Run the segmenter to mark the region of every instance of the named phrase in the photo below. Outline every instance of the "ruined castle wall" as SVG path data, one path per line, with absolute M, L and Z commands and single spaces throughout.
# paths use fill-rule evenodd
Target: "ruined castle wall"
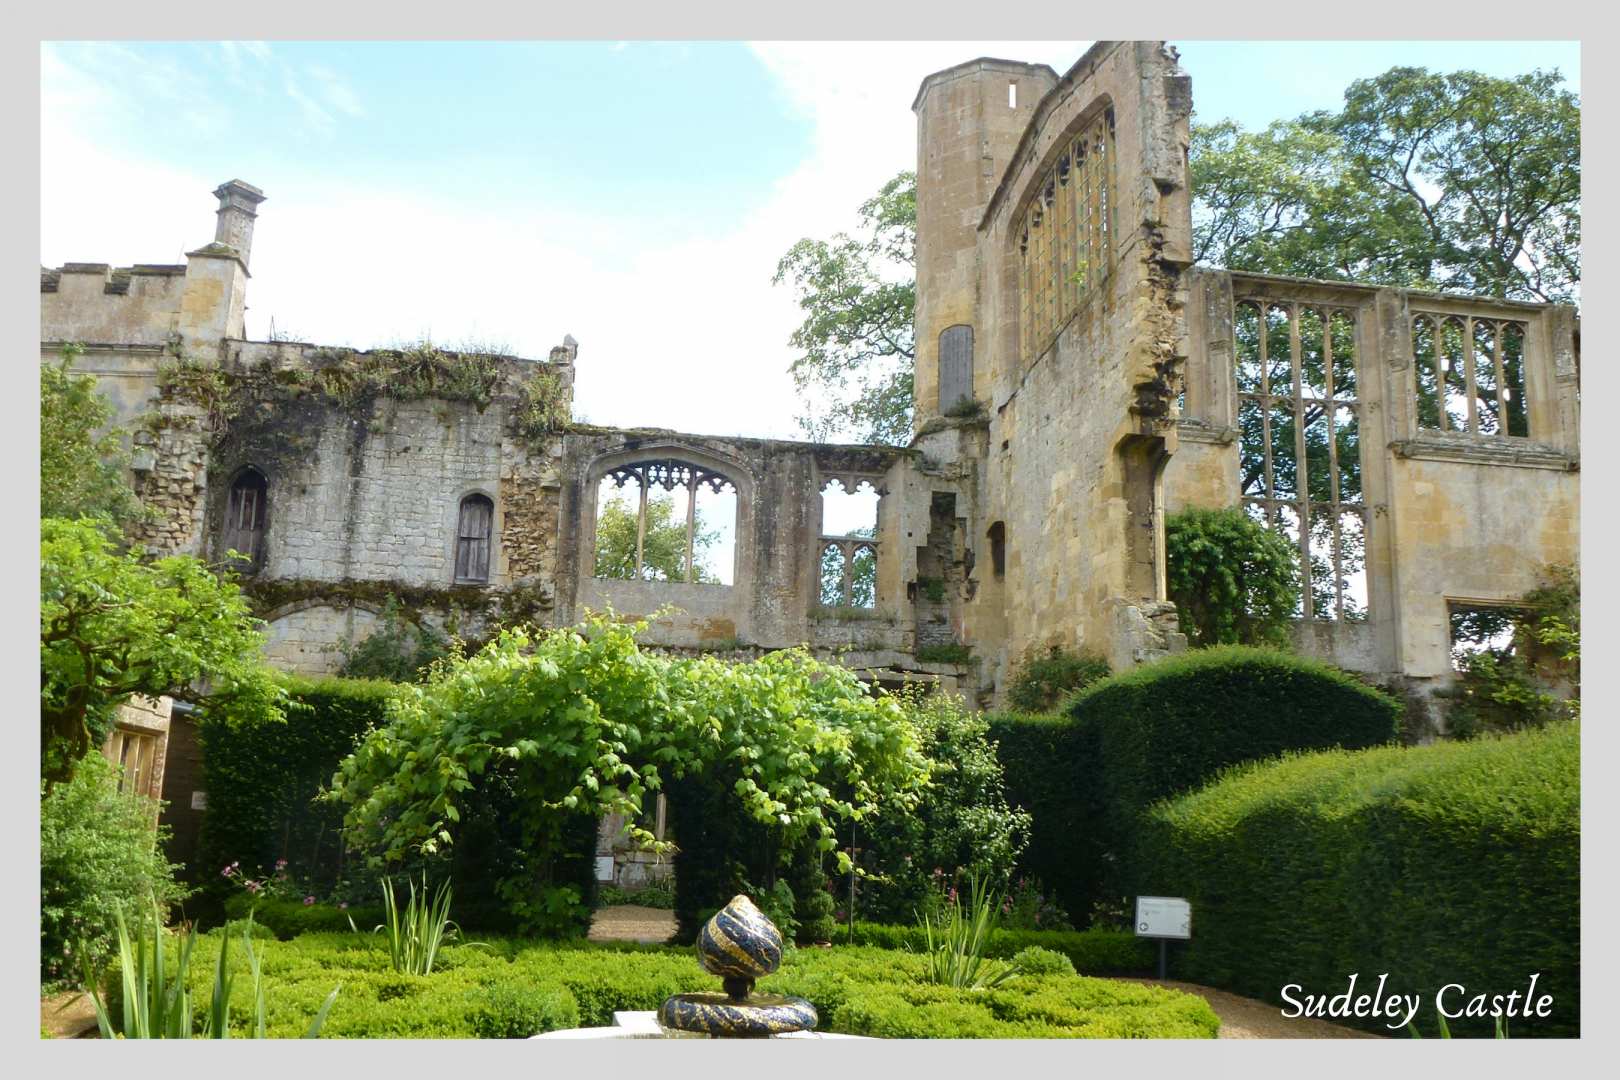
M 174 265 L 139 265 L 123 269 L 97 263 L 69 263 L 57 269 L 41 271 L 41 340 L 48 343 L 69 342 L 164 347 L 174 331 L 186 283 L 186 266 Z
M 684 648 L 728 647 L 736 643 L 775 649 L 801 644 L 857 644 L 869 649 L 896 648 L 904 644 L 894 598 L 880 570 L 878 608 L 870 613 L 821 611 L 818 605 L 822 475 L 871 478 L 887 486 L 901 451 L 872 448 L 843 448 L 770 440 L 716 438 L 665 431 L 577 429 L 563 439 L 559 466 L 561 511 L 558 620 L 567 621 L 610 607 L 620 615 L 650 616 L 667 604 L 678 610 L 653 622 L 646 640 L 653 644 Z M 614 467 L 668 458 L 723 474 L 737 491 L 732 584 L 636 581 L 595 577 L 597 495 L 601 481 Z M 879 534 L 880 562 L 886 541 Z M 889 521 L 892 508 L 880 515 Z
M 1050 644 L 1100 651 L 1121 668 L 1174 643 L 1164 637 L 1162 531 L 1154 526 L 1163 511 L 1158 468 L 1176 446 L 1170 415 L 1170 376 L 1186 353 L 1184 268 L 1189 217 L 1184 158 L 1189 100 L 1185 77 L 1155 42 L 1099 43 L 1044 97 L 980 228 L 983 335 L 991 374 L 987 500 L 968 533 L 981 539 L 995 521 L 1005 524 L 1004 644 L 1009 659 Z M 1114 125 L 1111 266 L 1087 288 L 1075 313 L 1050 342 L 1021 341 L 1018 272 L 1021 222 L 1071 139 L 1110 110 Z M 981 615 L 970 604 L 968 621 L 990 631 L 997 614 Z

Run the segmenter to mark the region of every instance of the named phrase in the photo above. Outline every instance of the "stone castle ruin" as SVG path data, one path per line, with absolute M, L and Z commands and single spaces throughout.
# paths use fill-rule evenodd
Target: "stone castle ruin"
M 366 352 L 244 339 L 243 312 L 261 191 L 238 180 L 220 186 L 216 237 L 177 265 L 68 264 L 41 272 L 41 357 L 74 342 L 134 437 L 134 485 L 163 518 L 143 539 L 152 547 L 221 561 L 228 549 L 246 553 L 245 584 L 268 628 L 270 662 L 305 673 L 334 670 L 339 642 L 365 637 L 391 595 L 415 618 L 477 638 L 505 620 L 567 625 L 589 608 L 658 617 L 645 640 L 663 648 L 749 654 L 806 643 L 881 685 L 926 681 L 996 705 L 1021 659 L 1052 646 L 1101 653 L 1118 670 L 1185 647 L 1165 586 L 1164 515 L 1189 506 L 1242 506 L 1288 533 L 1309 576 L 1296 625 L 1299 650 L 1418 693 L 1449 680 L 1452 612 L 1508 603 L 1535 587 L 1546 564 L 1578 564 L 1578 359 L 1573 308 L 1194 267 L 1187 151 L 1191 82 L 1162 42 L 1098 42 L 1062 76 L 1045 66 L 981 57 L 928 76 L 918 91 L 915 431 L 908 447 L 824 444 L 576 425 L 568 417 L 579 346 L 570 338 L 541 360 L 420 350 Z M 637 534 L 635 567 L 602 577 L 597 534 L 610 498 Z M 831 533 L 822 508 L 826 490 L 877 494 L 872 527 Z M 673 496 L 668 535 L 687 537 L 671 572 L 650 569 L 651 504 Z M 692 523 L 699 512 L 733 538 L 728 565 L 696 565 Z M 1300 444 L 1277 454 L 1271 434 L 1287 420 Z

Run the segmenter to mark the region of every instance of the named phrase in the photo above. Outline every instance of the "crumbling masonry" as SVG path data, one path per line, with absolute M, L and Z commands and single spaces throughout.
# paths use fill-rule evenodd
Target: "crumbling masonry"
M 1163 515 L 1186 506 L 1242 506 L 1290 535 L 1314 584 L 1300 599 L 1299 648 L 1418 693 L 1451 677 L 1449 614 L 1458 605 L 1502 604 L 1533 588 L 1544 565 L 1578 563 L 1578 357 L 1572 308 L 1264 276 L 1192 266 L 1187 162 L 1190 80 L 1161 42 L 1099 42 L 1062 77 L 1048 67 L 983 57 L 928 76 L 918 92 L 916 431 L 909 447 L 846 446 L 580 426 L 568 421 L 578 346 L 570 339 L 544 359 L 369 353 L 243 339 L 243 308 L 260 190 L 236 180 L 220 187 L 217 237 L 178 266 L 71 264 L 41 272 L 42 357 L 50 363 L 72 341 L 135 436 L 135 486 L 164 516 L 143 538 L 154 547 L 221 559 L 229 546 L 246 552 L 273 663 L 303 671 L 333 670 L 337 641 L 365 636 L 389 594 L 420 618 L 476 638 L 506 619 L 564 625 L 592 607 L 640 615 L 675 606 L 648 634 L 661 647 L 751 654 L 805 642 L 881 683 L 933 681 L 996 704 L 1021 658 L 1052 645 L 1103 653 L 1117 669 L 1185 647 L 1165 591 Z M 604 476 L 707 477 L 735 499 L 735 561 L 724 583 L 596 576 L 597 493 Z M 826 537 L 820 496 L 832 480 L 881 494 L 875 536 Z M 860 596 L 837 559 L 870 562 Z

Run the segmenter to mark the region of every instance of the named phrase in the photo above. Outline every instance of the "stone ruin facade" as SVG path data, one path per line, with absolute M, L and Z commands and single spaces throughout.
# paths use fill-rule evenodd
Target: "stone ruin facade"
M 72 342 L 134 436 L 134 485 L 164 516 L 142 540 L 217 561 L 232 547 L 251 556 L 246 585 L 269 629 L 268 659 L 298 672 L 333 671 L 339 642 L 365 637 L 391 595 L 415 618 L 476 638 L 506 620 L 566 625 L 591 608 L 648 616 L 669 605 L 645 639 L 668 650 L 712 650 L 742 657 L 805 643 L 879 685 L 931 682 L 996 706 L 1021 660 L 1053 646 L 1099 652 L 1118 670 L 1186 647 L 1165 588 L 1164 515 L 1188 506 L 1242 506 L 1290 535 L 1316 585 L 1301 597 L 1297 647 L 1420 698 L 1451 678 L 1451 615 L 1460 608 L 1507 604 L 1536 586 L 1547 564 L 1579 565 L 1579 374 L 1573 308 L 1194 267 L 1187 151 L 1192 89 L 1174 51 L 1157 42 L 1099 42 L 1062 75 L 1045 66 L 982 57 L 928 76 L 918 91 L 915 433 L 908 447 L 837 445 L 574 425 L 568 416 L 579 346 L 570 338 L 543 359 L 348 350 L 244 339 L 243 312 L 260 190 L 238 180 L 220 186 L 217 236 L 178 265 L 69 264 L 41 272 L 41 351 L 50 363 Z M 629 477 L 645 491 L 719 491 L 734 504 L 734 564 L 715 581 L 596 576 L 599 489 Z M 880 496 L 875 527 L 858 535 L 829 535 L 821 495 L 833 483 Z M 1273 429 L 1294 431 L 1295 447 L 1273 445 Z

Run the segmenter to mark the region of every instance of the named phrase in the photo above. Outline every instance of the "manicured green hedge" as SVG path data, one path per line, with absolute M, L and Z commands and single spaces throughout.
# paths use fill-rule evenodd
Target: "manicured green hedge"
M 382 923 L 385 914 L 381 905 L 351 905 L 344 910 L 328 903 L 305 904 L 300 900 L 257 899 L 244 891 L 228 895 L 224 902 L 224 911 L 227 918 L 233 920 L 247 919 L 250 915 L 254 922 L 281 940 L 289 940 L 305 933 L 349 931 L 351 918 L 355 927 L 368 932 Z
M 289 859 L 291 873 L 300 879 L 328 885 L 338 877 L 343 862 L 340 807 L 312 802 L 367 726 L 383 722 L 386 699 L 395 687 L 385 682 L 279 676 L 290 697 L 285 720 L 216 708 L 205 713 L 200 730 L 203 749 L 203 778 L 209 801 L 200 830 L 198 880 L 212 889 L 221 885 L 220 869 L 236 861 L 247 876 L 270 872 L 278 859 Z
M 1026 948 L 1041 947 L 1066 955 L 1079 973 L 1087 975 L 1134 975 L 1149 973 L 1157 962 L 1154 943 L 1127 932 L 1099 928 L 1082 931 L 1017 930 L 1002 928 L 991 934 L 984 955 L 1000 959 L 1010 958 Z M 919 926 L 910 926 L 856 923 L 854 944 L 921 953 L 926 951 L 925 931 Z
M 1237 646 L 1221 646 L 1182 654 L 1103 679 L 1071 695 L 1057 716 L 1005 714 L 992 718 L 991 735 L 999 741 L 1009 799 L 1033 814 L 1034 828 L 1019 869 L 1043 881 L 1078 924 L 1083 924 L 1095 903 L 1142 891 L 1133 880 L 1133 843 L 1141 810 L 1159 798 L 1196 787 L 1230 765 L 1299 750 L 1366 747 L 1390 742 L 1398 733 L 1400 704 L 1330 665 L 1279 651 Z
M 1119 827 L 1133 821 L 1137 812 L 1161 797 L 1196 787 L 1229 765 L 1272 757 L 1287 751 L 1339 747 L 1355 749 L 1388 743 L 1398 735 L 1401 707 L 1396 700 L 1329 665 L 1285 652 L 1240 646 L 1222 646 L 1192 651 L 1116 675 L 1079 691 L 1065 705 L 1070 716 L 1096 726 L 1102 802 Z
M 1108 848 L 1102 830 L 1095 729 L 1068 716 L 1008 713 L 989 716 L 989 737 L 997 742 L 997 756 L 1004 766 L 1005 789 L 1008 802 L 1031 814 L 1030 840 L 1018 860 L 1018 872 L 1038 880 L 1065 911 L 1074 925 L 1085 926 L 1093 904 L 1103 893 L 1102 877 Z
M 393 974 L 382 942 L 374 935 L 309 934 L 288 942 L 265 942 L 261 947 L 269 1035 L 298 1037 L 335 984 L 343 986 L 321 1032 L 327 1038 L 515 1037 L 572 1026 L 607 1026 L 616 1010 L 654 1010 L 672 993 L 718 989 L 718 981 L 704 972 L 689 948 L 585 943 L 545 945 L 511 939 L 482 939 L 484 946 L 454 945 L 441 952 L 443 968 L 426 977 Z M 861 947 L 802 948 L 790 953 L 779 972 L 760 982 L 760 991 L 802 995 L 817 1005 L 821 1030 L 895 1038 L 1019 1038 L 1064 1037 L 1208 1038 L 1216 1035 L 1219 1020 L 1201 998 L 1159 988 L 1066 975 L 1021 978 L 995 991 L 959 991 L 923 983 L 924 958 L 901 952 Z M 217 933 L 201 937 L 192 961 L 192 980 L 200 1000 L 206 1000 L 220 939 Z M 239 1033 L 247 1027 L 247 994 L 239 990 L 231 1020 Z M 244 966 L 239 940 L 232 943 L 232 956 Z
M 1422 995 L 1422 1027 L 1432 1036 L 1435 992 L 1449 982 L 1464 985 L 1467 995 L 1523 992 L 1532 973 L 1540 973 L 1537 991 L 1554 997 L 1550 1019 L 1510 1021 L 1511 1036 L 1579 1034 L 1579 725 L 1569 722 L 1541 731 L 1473 742 L 1317 753 L 1240 767 L 1209 786 L 1152 808 L 1142 837 L 1147 889 L 1191 899 L 1194 937 L 1176 956 L 1177 976 L 1278 1002 L 1281 987 L 1297 982 L 1305 993 L 1342 993 L 1350 973 L 1359 973 L 1358 994 L 1387 971 L 1389 992 Z M 1454 1021 L 1453 1031 L 1490 1034 L 1489 1022 Z

